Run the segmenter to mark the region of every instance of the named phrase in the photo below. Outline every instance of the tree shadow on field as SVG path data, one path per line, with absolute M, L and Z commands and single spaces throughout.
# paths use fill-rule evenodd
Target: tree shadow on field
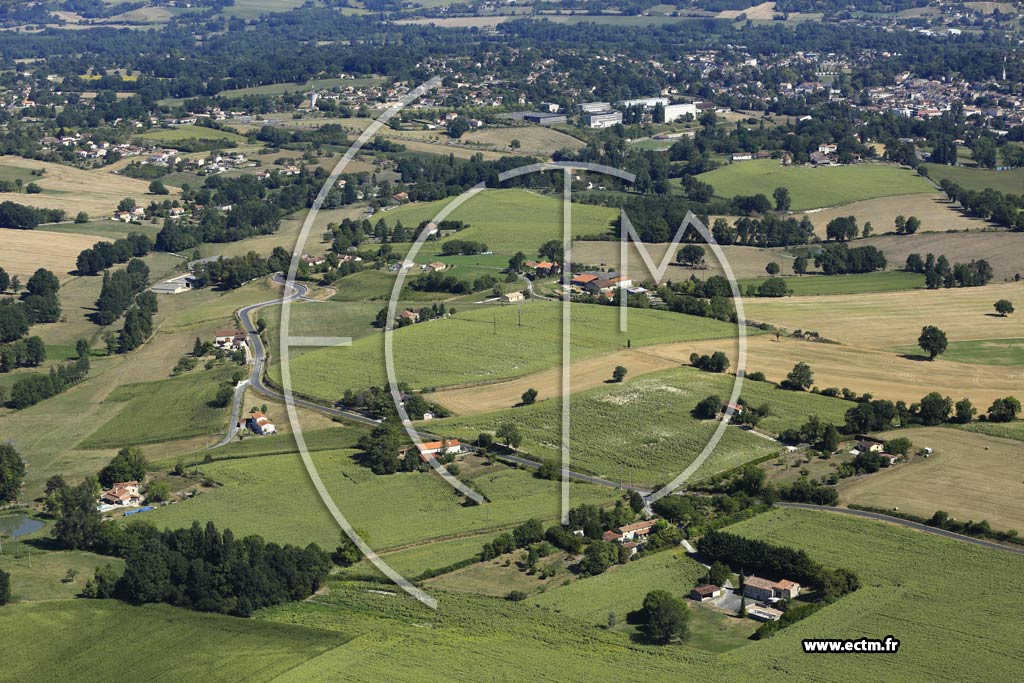
M 915 361 L 929 361 L 932 359 L 928 356 L 923 354 L 907 353 L 905 354 L 900 354 L 900 357 L 908 360 Z
M 994 313 L 991 312 L 983 314 L 987 317 L 1002 318 L 1006 318 L 1009 316 L 1002 315 L 998 313 Z

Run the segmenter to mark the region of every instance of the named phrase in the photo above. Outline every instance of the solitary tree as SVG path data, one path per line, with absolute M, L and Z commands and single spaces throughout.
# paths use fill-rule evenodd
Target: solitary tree
M 774 190 L 773 194 L 775 202 L 776 210 L 781 212 L 788 211 L 791 205 L 791 199 L 789 190 L 785 187 L 778 187 Z
M 701 265 L 704 261 L 706 252 L 704 248 L 698 245 L 692 244 L 687 244 L 677 254 L 678 261 L 685 266 L 690 267 L 696 267 Z
M 780 271 L 780 267 L 778 263 L 774 262 L 769 262 L 765 268 L 766 272 L 771 276 L 777 275 Z
M 156 195 L 168 195 L 169 191 L 163 183 L 159 180 L 153 180 L 149 185 L 149 193 Z
M 994 307 L 997 313 L 1004 317 L 1014 312 L 1014 305 L 1008 300 L 1002 299 L 995 302 Z
M 504 443 L 510 448 L 514 450 L 518 449 L 522 442 L 522 437 L 517 426 L 513 422 L 505 423 L 498 427 L 495 435 L 498 440 Z
M 13 445 L 6 443 L 0 443 L 0 502 L 15 500 L 20 490 L 25 473 L 25 466 L 20 455 Z
M 660 644 L 666 644 L 677 639 L 681 640 L 687 638 L 690 615 L 687 605 L 666 590 L 656 590 L 648 593 L 645 597 L 643 603 L 643 611 L 646 623 L 646 631 L 651 640 Z
M 625 367 L 620 365 L 615 367 L 612 377 L 613 381 L 619 383 L 623 381 L 626 376 L 628 371 Z
M 7 604 L 10 599 L 10 574 L 3 570 L 0 570 L 0 606 Z
M 788 374 L 787 378 L 783 384 L 785 388 L 799 390 L 807 390 L 813 385 L 813 372 L 808 364 L 799 361 Z
M 536 400 L 538 393 L 536 389 L 531 388 L 524 392 L 521 397 L 523 405 L 530 405 L 536 402 Z
M 922 330 L 921 334 L 918 340 L 918 345 L 924 350 L 929 353 L 929 360 L 932 360 L 946 350 L 948 343 L 945 333 L 935 326 L 925 326 Z
M 806 273 L 807 269 L 807 258 L 803 256 L 798 256 L 794 259 L 793 266 L 793 271 L 798 275 L 802 275 Z

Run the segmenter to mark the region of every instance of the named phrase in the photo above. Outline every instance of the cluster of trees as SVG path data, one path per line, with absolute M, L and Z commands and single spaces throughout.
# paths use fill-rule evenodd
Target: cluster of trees
M 90 366 L 88 355 L 78 357 L 76 361 L 65 363 L 50 369 L 49 373 L 32 374 L 23 376 L 14 383 L 10 391 L 10 396 L 6 402 L 7 406 L 14 409 L 22 409 L 28 407 L 59 393 L 85 379 L 88 374 Z
M 940 183 L 941 190 L 952 200 L 958 202 L 969 215 L 986 220 L 1015 231 L 1024 230 L 1024 195 L 1005 194 L 989 187 L 981 191 L 966 189 L 948 179 L 943 179 Z
M 245 255 L 219 259 L 199 264 L 193 273 L 197 280 L 196 285 L 202 287 L 211 285 L 229 289 L 237 288 L 254 279 L 276 272 L 288 271 L 292 255 L 282 247 L 275 247 L 267 258 L 251 251 Z
M 545 530 L 541 521 L 533 518 L 514 528 L 511 533 L 502 533 L 490 542 L 484 545 L 479 555 L 480 561 L 487 561 L 518 549 L 529 547 L 544 540 Z
M 60 222 L 64 220 L 66 216 L 64 210 L 37 208 L 20 204 L 10 201 L 2 201 L 0 205 L 0 228 L 33 229 L 42 223 Z
M 483 242 L 468 240 L 454 239 L 443 242 L 441 251 L 442 255 L 473 255 L 485 253 L 489 251 L 488 246 Z
M 360 438 L 356 445 L 360 452 L 358 457 L 360 464 L 370 468 L 374 473 L 380 475 L 391 474 L 402 471 L 414 471 L 418 469 L 421 463 L 413 448 L 401 455 L 403 433 L 401 428 L 395 421 L 384 421 L 369 433 Z
M 902 235 L 909 235 L 914 234 L 921 228 L 921 220 L 914 216 L 905 217 L 902 215 L 897 215 L 894 221 L 894 225 L 896 233 Z
M 424 292 L 445 292 L 455 294 L 466 294 L 495 288 L 501 283 L 494 275 L 485 274 L 471 281 L 462 279 L 450 274 L 446 274 L 442 271 L 432 271 L 410 281 L 407 286 L 412 290 Z
M 883 270 L 886 266 L 886 260 L 883 253 L 874 246 L 850 247 L 844 243 L 831 243 L 824 245 L 814 258 L 815 266 L 819 268 L 827 275 L 853 273 L 869 273 L 878 270 Z
M 19 300 L 0 299 L 0 342 L 8 342 L 18 339 L 28 332 L 28 326 L 40 323 L 57 322 L 62 314 L 58 295 L 60 284 L 58 278 L 50 271 L 40 267 L 29 279 L 24 292 Z M 0 293 L 10 288 L 16 292 L 21 286 L 17 276 L 11 277 L 0 268 Z
M 135 604 L 162 602 L 189 609 L 248 617 L 261 608 L 306 598 L 318 589 L 328 574 L 331 564 L 329 555 L 313 543 L 303 548 L 288 544 L 269 543 L 256 534 L 237 540 L 230 530 L 219 531 L 211 521 L 204 529 L 195 521 L 190 528 L 162 531 L 141 521 L 123 525 L 101 524 L 91 547 L 97 552 L 125 558 L 125 571 L 118 579 L 109 567 L 100 568 L 85 587 L 84 595 L 95 598 L 117 598 Z
M 941 254 L 937 259 L 932 253 L 928 253 L 923 259 L 919 253 L 912 253 L 906 258 L 905 269 L 910 272 L 920 273 L 926 275 L 926 286 L 930 289 L 958 287 L 984 286 L 993 279 L 993 271 L 990 264 L 985 259 L 973 260 L 968 263 L 956 263 L 952 265 L 945 256 Z
M 852 571 L 841 568 L 827 568 L 811 560 L 805 551 L 776 545 L 718 530 L 709 530 L 697 543 L 697 550 L 710 562 L 718 561 L 733 568 L 737 568 L 775 579 L 787 578 L 819 590 L 823 601 L 832 601 L 858 589 L 860 585 L 859 579 Z
M 125 269 L 113 271 L 104 271 L 100 294 L 97 300 L 95 319 L 98 324 L 106 326 L 111 324 L 135 303 L 136 296 L 144 292 L 149 282 L 149 267 L 142 259 L 132 258 Z
M 0 504 L 16 500 L 21 489 L 25 473 L 25 465 L 19 453 L 11 443 L 0 443 Z
M 46 359 L 46 346 L 39 336 L 31 336 L 24 339 L 17 339 L 11 342 L 0 343 L 0 373 L 6 373 L 20 367 L 39 367 Z M 0 312 L 0 318 L 4 314 Z M 1 308 L 9 308 L 5 306 Z
M 709 355 L 705 354 L 691 353 L 689 360 L 691 365 L 703 371 L 717 373 L 724 373 L 730 367 L 730 362 L 726 354 L 720 351 L 716 351 Z
M 127 237 L 117 239 L 113 243 L 104 241 L 98 242 L 91 248 L 83 250 L 78 256 L 76 262 L 76 272 L 80 275 L 94 275 L 109 268 L 115 264 L 127 262 L 134 257 L 141 257 L 147 255 L 154 248 L 154 242 L 150 237 L 142 233 L 130 232 Z

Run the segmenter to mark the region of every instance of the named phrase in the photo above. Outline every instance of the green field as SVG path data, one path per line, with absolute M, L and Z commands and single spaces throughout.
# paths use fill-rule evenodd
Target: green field
M 733 376 L 703 372 L 690 368 L 678 368 L 640 377 L 622 384 L 613 384 L 572 395 L 570 431 L 573 467 L 617 480 L 622 477 L 649 484 L 669 481 L 689 464 L 707 444 L 719 423 L 713 420 L 700 421 L 692 417 L 689 412 L 702 398 L 713 394 L 728 400 L 734 380 Z M 519 427 L 524 439 L 522 449 L 536 457 L 559 458 L 560 401 L 554 399 L 507 411 L 431 422 L 432 431 L 444 430 L 466 440 L 511 420 Z M 759 430 L 775 433 L 802 425 L 810 414 L 840 425 L 850 402 L 808 393 L 782 390 L 769 383 L 748 381 L 743 384 L 742 397 L 754 406 L 768 404 L 771 413 L 759 424 Z M 781 449 L 780 445 L 733 426 L 727 429 L 713 454 L 698 471 L 697 476 L 708 475 L 731 468 Z
M 536 479 L 528 472 L 495 465 L 472 479 L 474 487 L 492 502 L 474 507 L 463 507 L 450 486 L 432 473 L 402 473 L 380 477 L 354 462 L 352 449 L 316 451 L 312 456 L 330 492 L 344 514 L 376 550 L 383 550 L 421 541 L 511 526 L 532 517 L 554 518 L 558 515 L 559 483 Z M 328 549 L 336 546 L 340 530 L 323 507 L 297 454 L 222 461 L 200 466 L 203 474 L 223 485 L 196 498 L 150 512 L 146 517 L 158 525 L 176 528 L 210 520 L 240 536 L 256 533 L 275 541 L 303 545 L 313 541 Z M 581 484 L 573 488 L 574 502 L 608 503 L 619 495 L 613 490 Z M 415 572 L 414 562 L 405 562 L 412 575 L 437 565 L 436 558 L 420 557 L 428 565 Z
M 124 446 L 154 443 L 217 433 L 226 429 L 230 408 L 216 408 L 209 405 L 215 396 L 219 386 L 230 379 L 234 368 L 222 368 L 165 380 L 125 385 L 117 388 L 107 397 L 106 402 L 122 403 L 124 407 L 112 418 L 91 434 L 78 445 L 82 448 L 119 448 Z
M 151 130 L 138 136 L 146 140 L 171 144 L 178 141 L 192 139 L 214 141 L 244 142 L 246 138 L 235 133 L 189 124 L 171 128 Z
M 1024 338 L 1011 338 L 1009 339 L 992 339 L 949 342 L 946 350 L 940 357 L 944 360 L 972 364 L 1006 366 L 1024 366 Z M 898 353 L 915 355 L 923 353 L 918 346 L 904 346 L 893 349 Z
M 787 285 L 795 296 L 809 296 L 839 294 L 854 294 L 895 291 L 923 288 L 925 279 L 923 274 L 900 271 L 883 271 L 873 273 L 838 275 L 817 275 L 789 276 L 784 278 Z M 758 286 L 765 281 L 765 277 L 739 280 L 741 291 L 745 291 L 749 285 Z
M 842 205 L 857 201 L 886 196 L 935 192 L 935 188 L 925 179 L 908 170 L 881 163 L 866 163 L 846 166 L 817 168 L 801 166 L 784 167 L 776 160 L 769 159 L 732 163 L 696 177 L 702 181 L 713 185 L 716 196 L 725 197 L 763 193 L 771 200 L 774 189 L 781 186 L 789 188 L 792 201 L 791 210 L 798 211 Z
M 455 316 L 402 328 L 394 332 L 394 352 L 397 377 L 419 389 L 512 378 L 550 367 L 559 361 L 561 350 L 561 305 L 535 300 L 526 305 L 511 307 L 459 307 Z M 635 309 L 630 312 L 628 333 L 618 333 L 618 311 L 614 307 L 581 304 L 572 306 L 573 357 L 579 360 L 624 348 L 630 339 L 634 347 L 680 341 L 734 337 L 736 326 L 715 320 L 652 310 Z M 347 389 L 385 384 L 384 335 L 376 335 L 355 341 L 352 346 L 320 349 L 302 355 L 291 362 L 292 386 L 297 392 L 321 398 L 336 399 Z M 274 380 L 280 381 L 280 365 L 274 365 L 269 372 Z
M 109 679 L 111 670 L 130 653 L 132 675 L 142 680 L 269 681 L 347 641 L 345 635 L 285 625 L 187 611 L 163 605 L 131 606 L 117 601 L 65 600 L 40 603 L 12 605 L 0 608 L 0 639 L 6 647 L 2 676 L 5 681 L 97 681 Z
M 230 97 L 238 97 L 250 95 L 281 95 L 291 92 L 301 91 L 306 92 L 313 88 L 353 87 L 358 88 L 382 83 L 384 78 L 353 78 L 315 79 L 302 83 L 279 83 L 220 91 L 217 96 Z M 242 0 L 235 5 L 247 4 L 252 5 L 261 3 L 277 6 L 290 0 Z M 229 14 L 232 8 L 227 8 Z M 301 4 L 296 1 L 296 5 Z
M 508 257 L 521 250 L 531 258 L 536 257 L 536 249 L 549 240 L 562 238 L 562 202 L 560 197 L 542 195 L 518 189 L 504 190 L 487 190 L 469 199 L 451 214 L 447 219 L 465 221 L 470 227 L 437 241 L 424 241 L 419 256 L 440 254 L 443 243 L 452 239 L 482 241 L 493 252 L 506 255 L 502 267 L 506 266 Z M 610 208 L 573 203 L 572 208 L 572 231 L 574 235 L 606 233 L 617 213 Z M 386 211 L 374 217 L 373 223 L 380 217 L 392 228 L 399 219 L 405 227 L 416 227 L 421 221 L 432 220 L 452 199 L 412 204 Z
M 924 164 L 928 170 L 929 177 L 938 182 L 944 179 L 948 179 L 964 188 L 979 191 L 989 188 L 1005 193 L 1020 194 L 1024 185 L 1024 168 L 1019 168 L 1006 171 L 999 171 L 969 167 L 930 164 Z
M 963 426 L 962 428 L 970 431 L 1006 439 L 1010 439 L 1020 441 L 1024 441 L 1024 420 L 1018 419 L 1008 423 L 990 423 L 974 422 L 968 425 Z M 983 409 L 988 406 L 982 406 Z

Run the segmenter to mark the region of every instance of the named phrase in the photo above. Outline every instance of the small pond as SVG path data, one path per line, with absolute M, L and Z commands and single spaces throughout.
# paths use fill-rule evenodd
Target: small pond
M 0 534 L 9 537 L 17 537 L 24 536 L 37 531 L 45 526 L 44 522 L 34 519 L 23 513 L 0 515 Z

